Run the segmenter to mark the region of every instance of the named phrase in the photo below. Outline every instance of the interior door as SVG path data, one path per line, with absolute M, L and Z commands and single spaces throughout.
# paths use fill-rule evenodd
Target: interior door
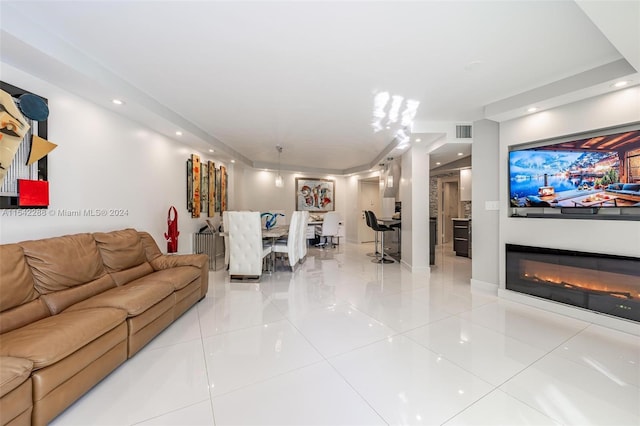
M 366 225 L 366 220 L 364 214 L 364 210 L 371 210 L 375 212 L 378 212 L 380 208 L 380 192 L 378 178 L 374 178 L 373 180 L 359 180 L 359 209 L 358 234 L 358 242 L 370 242 L 374 241 L 374 231 Z

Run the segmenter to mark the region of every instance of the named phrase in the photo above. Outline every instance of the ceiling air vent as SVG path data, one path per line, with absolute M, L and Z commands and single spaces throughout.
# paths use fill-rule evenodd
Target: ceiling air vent
M 456 138 L 472 138 L 472 125 L 456 125 Z

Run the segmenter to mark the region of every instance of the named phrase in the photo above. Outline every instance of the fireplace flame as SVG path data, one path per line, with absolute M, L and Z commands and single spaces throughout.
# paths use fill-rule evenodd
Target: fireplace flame
M 523 261 L 521 276 L 529 281 L 558 286 L 569 289 L 581 290 L 605 294 L 621 299 L 631 299 L 640 298 L 640 283 L 637 278 L 628 275 L 609 272 L 597 271 L 562 265 L 549 264 L 542 262 L 527 260 Z

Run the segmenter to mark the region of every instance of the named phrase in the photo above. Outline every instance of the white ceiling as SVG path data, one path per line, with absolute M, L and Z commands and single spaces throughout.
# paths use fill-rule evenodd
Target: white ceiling
M 401 155 L 393 135 L 398 126 L 376 133 L 371 128 L 374 95 L 382 91 L 420 101 L 413 136 L 440 143 L 444 162 L 458 159 L 456 150 L 445 161 L 446 142 L 455 142 L 454 125 L 484 118 L 500 119 L 524 113 L 525 107 L 552 86 L 559 98 L 592 95 L 594 86 L 607 91 L 613 79 L 632 76 L 638 85 L 634 47 L 640 53 L 640 3 L 605 1 L 607 8 L 585 8 L 572 1 L 428 1 L 334 2 L 156 1 L 19 2 L 1 1 L 1 60 L 112 109 L 110 98 L 119 97 L 127 103 L 117 110 L 174 138 L 176 129 L 185 132 L 181 139 L 199 149 L 215 148 L 216 156 L 257 167 L 273 167 L 278 160 L 276 145 L 283 145 L 282 167 L 291 170 L 346 173 L 370 168 L 388 155 Z

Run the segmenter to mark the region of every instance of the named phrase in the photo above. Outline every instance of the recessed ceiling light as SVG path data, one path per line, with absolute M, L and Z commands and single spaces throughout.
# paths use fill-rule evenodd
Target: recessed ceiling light
M 209 149 L 209 152 L 212 153 L 214 152 L 214 149 Z
M 436 162 L 436 165 L 440 165 L 441 163 L 440 162 Z
M 612 87 L 619 88 L 627 86 L 629 83 L 629 81 L 618 81 L 612 85 Z
M 391 127 L 390 126 L 386 126 L 386 129 L 390 129 Z
M 178 136 L 182 136 L 183 133 L 181 131 L 177 131 L 174 133 Z
M 234 163 L 235 163 L 235 160 L 233 159 L 229 162 Z
M 421 142 L 421 138 L 417 138 L 416 137 L 415 142 Z
M 531 107 L 527 109 L 527 112 L 532 113 L 537 111 L 539 109 L 536 107 Z
M 125 102 L 119 99 L 112 99 L 112 103 L 118 105 L 123 105 L 124 103 Z
M 458 156 L 462 156 L 464 154 L 462 152 L 458 152 L 457 154 Z

